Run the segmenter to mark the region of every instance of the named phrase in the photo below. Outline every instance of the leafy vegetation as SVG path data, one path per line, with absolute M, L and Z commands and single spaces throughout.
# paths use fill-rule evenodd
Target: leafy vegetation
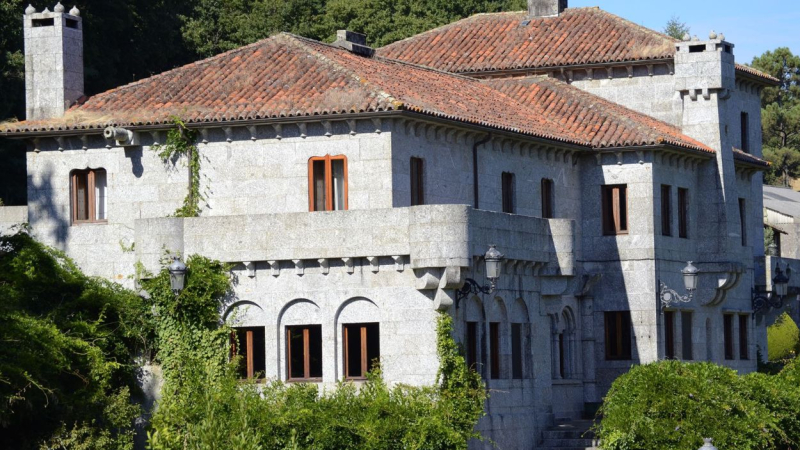
M 768 357 L 769 361 L 783 361 L 796 357 L 800 348 L 800 330 L 796 324 L 788 314 L 784 312 L 776 321 L 773 325 L 769 326 L 767 330 L 768 342 Z
M 388 386 L 383 380 L 379 370 L 372 373 L 362 385 L 341 382 L 329 392 L 323 391 L 315 384 L 285 384 L 273 381 L 265 385 L 239 382 L 236 373 L 237 361 L 227 362 L 229 328 L 218 320 L 222 304 L 229 291 L 231 280 L 226 265 L 193 255 L 187 262 L 187 287 L 176 297 L 170 289 L 168 272 L 164 271 L 144 284 L 155 304 L 157 338 L 165 379 L 163 396 L 153 419 L 149 445 L 154 450 L 193 448 L 280 449 L 332 449 L 348 448 L 371 449 L 463 449 L 469 439 L 479 437 L 473 427 L 482 414 L 486 395 L 480 376 L 468 368 L 452 337 L 452 319 L 445 315 L 440 316 L 438 328 L 438 351 L 441 364 L 437 385 L 428 387 Z
M 0 448 L 30 449 L 59 448 L 125 449 L 132 447 L 132 421 L 139 413 L 139 407 L 130 403 L 134 380 L 134 356 L 142 353 L 151 346 L 152 334 L 146 306 L 139 296 L 111 282 L 85 276 L 68 257 L 57 251 L 38 243 L 23 231 L 12 236 L 0 237 L 0 371 Z
M 741 376 L 731 369 L 709 363 L 688 363 L 676 361 L 664 361 L 635 367 L 614 382 L 600 411 L 604 417 L 598 434 L 606 450 L 669 449 L 692 449 L 702 447 L 703 438 L 711 437 L 718 448 L 753 449 L 793 449 L 800 445 L 800 416 L 796 415 L 800 407 L 800 365 L 795 361 L 791 362 L 777 375 L 772 376 L 759 373 Z
M 173 122 L 175 126 L 168 131 L 166 142 L 160 145 L 154 145 L 153 149 L 165 163 L 174 162 L 181 157 L 186 157 L 189 174 L 189 180 L 188 191 L 181 207 L 174 212 L 174 217 L 198 217 L 201 210 L 200 202 L 206 200 L 200 188 L 201 174 L 201 158 L 196 144 L 198 132 L 187 128 L 185 123 L 179 117 L 174 117 Z
M 690 34 L 690 27 L 685 23 L 680 21 L 680 18 L 677 16 L 672 16 L 662 31 L 663 33 L 672 37 L 679 40 L 683 40 L 684 36 Z

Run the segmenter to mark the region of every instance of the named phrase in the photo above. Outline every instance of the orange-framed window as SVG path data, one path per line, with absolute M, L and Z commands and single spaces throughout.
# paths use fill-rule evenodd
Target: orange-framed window
M 321 325 L 310 325 L 306 326 L 294 326 L 286 328 L 287 342 L 287 379 L 290 381 L 320 381 L 322 378 L 322 340 Z
M 71 215 L 73 224 L 86 223 L 102 223 L 107 221 L 107 172 L 103 169 L 89 169 L 85 170 L 76 170 L 71 172 Z
M 244 379 L 263 378 L 266 366 L 265 347 L 265 327 L 244 327 L 242 328 L 233 328 L 230 338 L 230 358 L 241 356 L 237 369 L 237 373 L 240 379 Z
M 309 159 L 309 211 L 325 211 L 348 210 L 348 202 L 347 158 L 343 155 L 332 156 L 328 155 L 322 157 L 313 157 Z
M 375 368 L 380 362 L 379 323 L 366 323 L 362 324 L 348 324 L 343 326 L 345 379 L 362 379 L 366 378 L 368 372 Z

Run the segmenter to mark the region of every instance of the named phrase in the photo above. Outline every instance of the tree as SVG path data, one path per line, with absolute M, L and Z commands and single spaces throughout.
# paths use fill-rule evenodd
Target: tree
M 135 388 L 132 358 L 147 345 L 149 335 L 148 310 L 140 296 L 111 282 L 87 277 L 62 253 L 37 242 L 23 231 L 13 236 L 0 237 L 0 375 L 0 448 L 29 449 L 69 448 L 130 449 L 133 444 L 132 420 L 139 414 L 139 406 L 131 404 L 131 390 Z
M 663 33 L 668 35 L 674 38 L 679 40 L 683 40 L 684 36 L 689 34 L 690 30 L 689 26 L 685 23 L 680 21 L 680 17 L 673 15 L 667 23 L 664 29 L 663 28 Z
M 788 186 L 790 179 L 800 176 L 800 115 L 800 56 L 796 56 L 787 48 L 783 47 L 754 58 L 752 66 L 781 80 L 779 86 L 765 88 L 762 93 L 762 122 L 764 155 L 773 165 L 771 172 L 764 178 L 767 183 Z
M 800 347 L 800 330 L 792 319 L 787 313 L 783 313 L 776 321 L 773 325 L 769 326 L 767 330 L 768 342 L 768 357 L 769 361 L 781 361 L 795 357 Z

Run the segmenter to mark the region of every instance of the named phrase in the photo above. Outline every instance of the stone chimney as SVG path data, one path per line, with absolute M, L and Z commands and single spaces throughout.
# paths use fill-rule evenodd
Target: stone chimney
M 548 17 L 559 16 L 564 10 L 568 8 L 568 0 L 527 0 L 529 17 Z
M 346 49 L 355 54 L 363 56 L 370 57 L 374 55 L 374 49 L 368 46 L 366 42 L 367 38 L 366 35 L 348 30 L 337 30 L 337 40 L 332 45 Z
M 83 40 L 82 20 L 78 9 L 74 6 L 67 14 L 63 5 L 59 2 L 51 13 L 47 8 L 38 13 L 32 5 L 26 8 L 24 18 L 24 28 L 26 111 L 27 120 L 37 120 L 62 117 L 68 108 L 84 95 Z

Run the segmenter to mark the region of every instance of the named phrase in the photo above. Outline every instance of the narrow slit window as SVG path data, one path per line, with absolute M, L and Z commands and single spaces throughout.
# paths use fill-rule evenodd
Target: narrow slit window
M 343 156 L 333 156 L 327 155 L 323 157 L 314 157 L 309 160 L 309 211 L 335 211 L 348 209 L 348 203 L 347 159 Z
M 744 198 L 739 198 L 739 202 L 740 224 L 741 242 L 742 246 L 747 246 L 747 215 L 746 202 Z
M 679 230 L 679 237 L 686 239 L 689 237 L 689 202 L 688 189 L 682 188 L 678 188 L 678 208 Z
M 693 316 L 691 312 L 685 311 L 681 313 L 682 359 L 688 361 L 693 360 L 693 332 L 692 334 L 693 326 Z
M 631 360 L 631 318 L 630 311 L 613 311 L 611 312 L 605 312 L 604 316 L 605 322 L 605 338 L 606 360 Z
M 665 334 L 665 359 L 675 359 L 675 313 L 672 311 L 665 311 L 663 315 L 664 319 Z
M 513 173 L 503 172 L 501 180 L 502 182 L 502 212 L 511 214 L 515 213 L 515 177 Z
M 603 231 L 604 235 L 616 235 L 628 233 L 627 189 L 627 185 L 606 185 L 602 187 L 602 213 Z
M 266 365 L 265 348 L 265 331 L 264 327 L 249 327 L 247 328 L 234 328 L 231 334 L 231 357 L 241 356 L 238 367 L 237 372 L 241 379 L 251 379 L 256 377 L 263 378 Z
M 724 317 L 724 355 L 726 360 L 734 360 L 733 323 L 734 316 L 727 313 Z
M 499 379 L 501 376 L 500 334 L 500 323 L 492 322 L 490 325 L 490 342 L 491 348 L 490 352 L 491 362 L 491 379 Z
M 661 206 L 662 236 L 672 236 L 671 221 L 672 221 L 671 194 L 672 190 L 670 185 L 661 185 Z
M 291 381 L 304 380 L 320 380 L 322 377 L 322 337 L 320 325 L 312 325 L 308 326 L 303 326 L 287 327 L 286 331 L 287 335 L 287 370 L 288 374 L 287 379 Z
M 107 172 L 103 169 L 90 169 L 88 170 L 73 171 L 71 175 L 72 205 L 72 221 L 74 224 L 83 223 L 101 223 L 107 221 Z
M 745 112 L 741 112 L 741 149 L 745 152 L 750 153 L 749 123 L 749 115 Z
M 425 205 L 424 196 L 424 181 L 423 160 L 420 158 L 412 157 L 410 160 L 410 179 L 411 201 L 411 206 Z
M 739 355 L 741 360 L 749 360 L 749 351 L 748 347 L 749 343 L 748 338 L 748 315 L 738 315 L 739 323 Z
M 466 356 L 465 354 L 467 365 L 473 370 L 477 370 L 478 358 L 478 322 L 466 322 L 465 350 Z
M 512 375 L 513 379 L 523 379 L 523 341 L 522 324 L 518 323 L 511 323 L 511 341 L 512 363 Z
M 550 179 L 541 179 L 541 194 L 542 214 L 542 218 L 550 219 L 555 217 L 554 208 L 554 182 Z
M 366 378 L 368 372 L 374 369 L 380 362 L 379 323 L 367 323 L 365 324 L 344 325 L 344 345 L 345 377 L 348 379 L 362 379 Z

